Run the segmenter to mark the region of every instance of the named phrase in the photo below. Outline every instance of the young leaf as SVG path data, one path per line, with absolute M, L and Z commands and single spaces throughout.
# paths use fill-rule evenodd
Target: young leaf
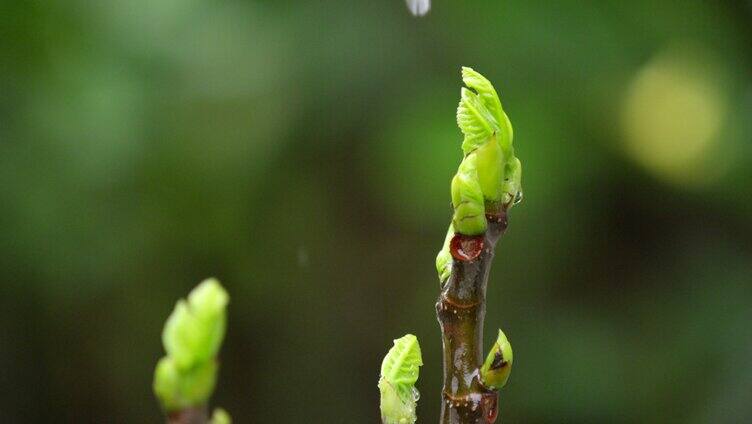
M 408 334 L 401 338 L 394 340 L 394 345 L 383 360 L 381 368 L 381 375 L 378 386 L 381 394 L 381 412 L 383 424 L 414 424 L 417 418 L 415 412 L 418 396 L 415 384 L 419 376 L 419 367 L 423 365 L 419 343 L 414 335 Z
M 476 71 L 469 67 L 462 67 L 462 76 L 464 84 L 476 92 L 478 100 L 485 108 L 492 117 L 491 123 L 495 131 L 498 131 L 498 142 L 505 151 L 511 146 L 512 138 L 512 127 L 510 122 L 502 107 L 499 96 L 490 81 Z
M 502 108 L 499 97 L 495 89 L 488 79 L 487 79 L 482 75 L 469 67 L 462 67 L 462 78 L 465 85 L 475 91 L 478 95 L 479 99 L 486 109 L 492 114 L 496 124 L 498 124 L 501 120 Z
M 483 144 L 485 144 L 498 128 L 498 125 L 492 115 L 476 93 L 464 87 L 461 90 L 461 97 L 457 112 L 457 124 L 465 137 L 461 147 L 466 156 Z

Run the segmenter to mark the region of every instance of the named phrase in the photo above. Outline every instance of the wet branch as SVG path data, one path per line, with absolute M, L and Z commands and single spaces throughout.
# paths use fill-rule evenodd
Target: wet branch
M 443 342 L 444 383 L 442 394 L 443 398 L 440 424 L 486 424 L 495 422 L 498 412 L 498 392 L 487 387 L 481 382 L 480 371 L 483 361 L 483 329 L 485 313 L 487 281 L 497 242 L 507 227 L 506 209 L 496 215 L 486 215 L 488 226 L 486 232 L 478 236 L 466 236 L 456 233 L 451 241 L 450 250 L 453 260 L 451 275 L 444 284 L 436 304 L 437 317 L 441 327 Z

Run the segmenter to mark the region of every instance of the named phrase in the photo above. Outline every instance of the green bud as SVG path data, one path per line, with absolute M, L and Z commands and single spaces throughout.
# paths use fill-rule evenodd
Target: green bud
M 455 176 L 452 181 L 451 188 L 452 202 L 454 209 L 452 224 L 455 230 L 461 234 L 470 235 L 475 235 L 483 233 L 486 229 L 487 224 L 485 214 L 485 207 L 482 190 L 479 182 L 475 160 L 476 156 L 472 155 L 463 160 Z
M 216 408 L 213 413 L 212 417 L 209 424 L 232 424 L 232 420 L 230 415 L 222 408 Z
M 173 360 L 168 357 L 163 357 L 157 364 L 154 375 L 153 390 L 165 410 L 170 411 L 176 410 L 182 408 L 180 392 L 181 392 L 181 378 L 177 368 Z
M 502 388 L 506 383 L 510 375 L 513 362 L 513 353 L 511 345 L 503 332 L 500 329 L 498 335 L 496 342 L 490 351 L 481 369 L 481 379 L 484 385 L 497 390 Z
M 226 306 L 230 298 L 216 279 L 208 279 L 203 282 L 190 293 L 187 300 L 180 300 L 165 324 L 162 339 L 167 355 L 159 361 L 155 370 L 153 388 L 163 407 L 167 412 L 205 404 L 213 392 L 216 383 L 217 367 L 216 357 L 224 337 L 226 324 Z
M 461 97 L 457 111 L 457 123 L 464 136 L 462 146 L 464 157 L 451 184 L 452 201 L 454 212 L 452 223 L 455 230 L 459 233 L 470 236 L 482 234 L 487 229 L 486 212 L 489 207 L 493 207 L 492 212 L 498 211 L 500 205 L 507 210 L 521 198 L 521 164 L 514 154 L 514 149 L 512 145 L 513 131 L 510 121 L 503 109 L 498 94 L 491 83 L 479 73 L 468 67 L 462 67 L 462 79 L 466 86 L 461 89 Z M 437 263 L 439 269 L 440 279 L 444 280 L 442 272 L 450 268 L 439 266 L 439 258 L 444 266 L 446 254 L 440 253 Z
M 505 165 L 505 176 L 501 190 L 503 194 L 502 202 L 509 208 L 518 203 L 522 200 L 521 177 L 521 162 L 515 157 Z
M 503 157 L 501 147 L 495 140 L 496 136 L 492 135 L 488 142 L 478 147 L 471 155 L 475 157 L 475 161 L 479 184 L 481 188 L 485 202 L 498 202 L 502 196 L 502 184 L 501 184 L 503 173 Z
M 198 286 L 189 294 L 187 302 L 183 300 L 178 301 L 177 305 L 165 324 L 162 337 L 166 353 L 175 360 L 177 366 L 182 369 L 190 369 L 198 363 L 203 363 L 216 356 L 224 336 L 226 324 L 226 314 L 225 309 L 229 299 L 228 295 L 216 279 L 207 279 Z
M 453 264 L 453 259 L 450 250 L 450 244 L 455 232 L 455 231 L 451 223 L 447 232 L 442 250 L 438 254 L 436 258 L 436 266 L 440 281 L 442 284 L 449 278 Z
M 420 347 L 417 339 L 414 335 L 408 334 L 401 338 L 394 340 L 394 345 L 389 351 L 382 362 L 380 379 L 378 385 L 381 397 L 380 406 L 383 424 L 414 424 L 417 419 L 416 412 L 416 407 L 419 394 L 414 386 L 419 376 L 419 367 L 423 365 Z
M 204 404 L 211 395 L 215 387 L 216 382 L 217 366 L 214 360 L 207 362 L 187 371 L 180 371 L 172 357 L 166 356 L 159 361 L 155 370 L 154 384 L 153 388 L 165 411 L 173 411 Z

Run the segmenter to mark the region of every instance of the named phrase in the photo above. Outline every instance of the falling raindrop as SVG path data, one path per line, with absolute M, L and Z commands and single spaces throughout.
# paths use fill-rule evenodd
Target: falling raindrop
M 429 12 L 431 4 L 431 0 L 406 0 L 406 4 L 413 15 L 418 16 L 423 16 Z

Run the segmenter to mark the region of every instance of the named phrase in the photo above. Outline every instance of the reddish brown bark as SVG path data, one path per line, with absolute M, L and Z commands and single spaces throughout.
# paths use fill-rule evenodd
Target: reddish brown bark
M 463 249 L 450 249 L 454 258 L 451 275 L 444 284 L 436 304 L 437 317 L 441 327 L 443 340 L 444 377 L 441 424 L 487 424 L 495 422 L 498 411 L 498 392 L 487 388 L 481 383 L 480 374 L 484 354 L 483 345 L 483 328 L 485 312 L 487 281 L 497 242 L 507 227 L 506 212 L 497 215 L 487 216 L 488 226 L 486 233 L 472 241 L 466 236 L 456 234 L 450 246 L 455 246 Z M 474 246 L 481 246 L 481 252 L 466 252 Z

